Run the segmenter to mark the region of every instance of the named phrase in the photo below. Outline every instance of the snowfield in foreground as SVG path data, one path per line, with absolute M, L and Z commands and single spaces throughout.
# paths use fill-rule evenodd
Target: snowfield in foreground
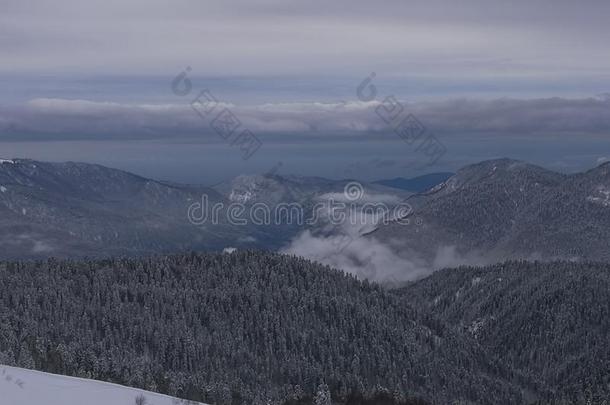
M 136 405 L 136 399 L 140 394 L 146 398 L 145 405 L 199 405 L 199 403 L 182 400 L 163 395 L 142 390 L 99 381 L 64 376 L 0 365 L 0 405 Z

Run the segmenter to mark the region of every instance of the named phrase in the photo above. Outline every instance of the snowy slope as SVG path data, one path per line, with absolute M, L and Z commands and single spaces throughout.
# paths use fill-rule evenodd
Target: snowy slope
M 141 394 L 146 398 L 145 405 L 194 405 L 199 403 L 182 400 L 159 394 L 128 387 L 98 381 L 64 376 L 0 365 L 0 405 L 135 405 L 137 396 Z

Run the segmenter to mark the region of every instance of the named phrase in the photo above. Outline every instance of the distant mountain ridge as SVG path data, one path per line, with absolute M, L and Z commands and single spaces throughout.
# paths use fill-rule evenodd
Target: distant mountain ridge
M 369 183 L 351 179 L 335 180 L 319 177 L 288 175 L 264 174 L 257 174 L 253 175 L 240 175 L 228 182 L 221 183 L 213 188 L 232 201 L 246 204 L 261 203 L 272 205 L 289 202 L 299 202 L 306 206 L 318 198 L 330 193 L 342 194 L 347 185 L 355 182 L 362 186 L 363 196 L 386 193 L 400 197 L 409 196 L 409 192 L 388 187 L 375 182 Z
M 111 255 L 145 255 L 193 250 L 216 251 L 226 247 L 279 249 L 303 228 L 303 224 L 274 223 L 258 225 L 249 220 L 244 224 L 229 220 L 227 211 L 232 203 L 250 205 L 263 202 L 271 209 L 279 203 L 299 203 L 307 214 L 321 196 L 328 195 L 342 195 L 348 180 L 332 180 L 315 177 L 264 175 L 243 175 L 213 188 L 197 185 L 172 183 L 148 179 L 131 173 L 94 164 L 69 162 L 59 163 L 43 162 L 26 159 L 1 159 L 0 164 L 0 237 L 0 258 L 42 258 L 50 256 L 101 257 Z M 193 204 L 201 205 L 203 196 L 207 198 L 208 209 L 215 205 L 223 207 L 216 216 L 201 224 L 189 222 L 188 211 Z M 380 194 L 389 192 L 397 201 L 409 193 L 380 186 L 363 184 L 363 190 Z
M 610 165 L 607 163 L 584 173 L 565 175 L 523 162 L 509 159 L 501 159 L 483 162 L 460 169 L 456 174 L 430 192 L 412 202 L 416 208 L 412 215 L 421 220 L 422 226 L 415 229 L 395 224 L 382 225 L 370 236 L 391 242 L 399 249 L 408 249 L 431 260 L 439 249 L 449 247 L 466 263 L 489 263 L 511 258 L 569 259 L 610 260 Z
M 307 215 L 320 200 L 344 197 L 344 188 L 352 180 L 332 180 L 314 177 L 263 175 L 240 176 L 213 189 L 197 185 L 184 185 L 148 179 L 123 171 L 86 163 L 52 163 L 21 159 L 3 159 L 0 165 L 0 258 L 42 258 L 50 256 L 79 256 L 140 255 L 196 250 L 221 250 L 226 247 L 279 249 L 306 228 L 301 224 L 237 225 L 227 220 L 226 209 L 232 203 L 251 205 L 261 202 L 271 208 L 281 203 L 298 203 Z M 364 200 L 389 201 L 391 205 L 406 200 L 414 209 L 410 215 L 416 218 L 418 226 L 405 226 L 394 223 L 368 227 L 362 232 L 408 255 L 433 262 L 442 249 L 451 251 L 455 259 L 449 263 L 491 263 L 510 258 L 596 260 L 610 260 L 610 162 L 583 173 L 567 175 L 511 159 L 498 159 L 467 166 L 445 181 L 422 193 L 413 193 L 376 184 L 362 183 Z M 208 200 L 207 204 L 224 204 L 216 223 L 192 224 L 187 215 L 190 206 L 200 202 L 204 194 Z M 326 223 L 321 223 L 318 229 L 326 229 Z
M 25 159 L 14 159 L 0 164 L 0 245 L 4 247 L 1 256 L 10 258 L 41 257 L 52 255 L 97 256 L 107 254 L 143 254 L 195 248 L 221 249 L 240 235 L 244 231 L 222 224 L 212 228 L 195 227 L 189 223 L 186 213 L 190 204 L 201 199 L 203 193 L 213 202 L 222 201 L 223 197 L 213 190 L 200 186 L 184 186 L 166 183 L 144 178 L 130 173 L 98 165 L 72 162 L 60 163 L 41 162 Z
M 412 178 L 396 177 L 397 178 L 379 180 L 372 183 L 390 187 L 405 190 L 410 192 L 419 193 L 423 192 L 439 184 L 444 182 L 456 173 L 451 172 L 441 172 L 437 173 L 432 173 Z

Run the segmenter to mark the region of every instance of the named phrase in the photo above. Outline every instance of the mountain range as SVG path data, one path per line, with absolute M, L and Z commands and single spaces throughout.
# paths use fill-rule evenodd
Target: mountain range
M 608 326 L 610 281 L 610 162 L 582 173 L 562 174 L 520 161 L 501 159 L 470 165 L 423 191 L 412 192 L 375 184 L 300 176 L 244 175 L 212 187 L 161 182 L 102 166 L 80 163 L 53 163 L 15 159 L 0 161 L 0 256 L 0 364 L 111 382 L 197 401 L 216 404 L 295 405 L 328 404 L 330 396 L 341 405 L 482 404 L 602 404 L 610 398 Z M 306 211 L 331 200 L 356 202 L 360 210 L 368 201 L 413 207 L 401 217 L 367 227 L 332 226 L 327 217 L 315 224 L 236 224 L 226 217 L 230 205 L 276 207 L 294 202 Z M 345 232 L 359 241 L 333 253 L 405 271 L 403 258 L 428 260 L 431 267 L 450 267 L 392 289 L 300 257 L 249 249 L 274 249 L 306 232 L 318 243 L 329 246 L 333 232 Z M 188 214 L 194 205 L 204 203 L 221 206 L 219 221 L 194 224 Z M 13 397 L 22 391 L 11 386 Z M 359 197 L 351 200 L 349 188 Z M 172 253 L 190 250 L 200 253 Z
M 207 251 L 220 250 L 228 247 L 280 249 L 304 231 L 328 235 L 342 230 L 324 220 L 312 224 L 280 221 L 258 224 L 248 221 L 237 224 L 228 218 L 228 206 L 238 203 L 249 208 L 262 203 L 271 210 L 281 204 L 297 204 L 307 217 L 320 202 L 344 198 L 344 188 L 355 181 L 270 174 L 262 175 L 243 175 L 212 188 L 152 180 L 123 171 L 86 163 L 53 163 L 14 158 L 0 162 L 0 234 L 1 258 L 84 257 L 98 257 L 112 255 L 142 255 L 193 250 Z M 355 237 L 373 239 L 404 255 L 426 261 L 437 267 L 459 264 L 482 264 L 517 258 L 552 260 L 610 260 L 610 162 L 586 172 L 567 175 L 515 160 L 499 159 L 466 166 L 444 181 L 422 192 L 411 192 L 376 184 L 361 182 L 363 198 L 358 203 L 384 201 L 390 206 L 406 201 L 413 209 L 405 215 L 415 219 L 416 226 L 405 226 L 397 221 L 362 228 Z M 187 215 L 191 207 L 202 203 L 202 195 L 209 206 L 220 205 L 218 220 L 194 224 Z
M 408 178 L 398 177 L 390 179 L 384 179 L 373 182 L 374 184 L 378 184 L 389 187 L 405 190 L 414 193 L 421 193 L 445 181 L 454 175 L 456 173 L 448 172 L 441 172 L 437 173 L 432 173 L 412 178 Z
M 41 162 L 25 159 L 3 159 L 0 163 L 0 242 L 2 258 L 86 257 L 99 257 L 111 255 L 139 255 L 194 250 L 221 250 L 226 247 L 278 249 L 303 229 L 304 223 L 276 221 L 258 225 L 246 217 L 244 223 L 232 221 L 228 211 L 231 204 L 251 206 L 257 203 L 267 205 L 270 211 L 280 203 L 296 203 L 301 206 L 304 216 L 310 214 L 316 203 L 327 196 L 342 195 L 348 180 L 340 181 L 309 177 L 266 175 L 244 175 L 211 188 L 203 186 L 172 183 L 149 179 L 123 171 L 93 164 L 68 162 L 62 163 Z M 205 222 L 195 222 L 188 216 L 192 206 L 201 211 L 203 204 L 210 215 L 214 206 L 221 207 L 215 217 L 209 216 Z M 408 193 L 376 185 L 363 183 L 367 192 L 378 194 L 388 193 L 402 198 Z

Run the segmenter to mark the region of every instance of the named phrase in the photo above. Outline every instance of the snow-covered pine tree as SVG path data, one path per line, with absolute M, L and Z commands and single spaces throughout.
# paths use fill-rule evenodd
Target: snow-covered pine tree
M 315 405 L 332 405 L 331 395 L 328 387 L 326 383 L 321 383 L 318 387 L 314 402 Z

